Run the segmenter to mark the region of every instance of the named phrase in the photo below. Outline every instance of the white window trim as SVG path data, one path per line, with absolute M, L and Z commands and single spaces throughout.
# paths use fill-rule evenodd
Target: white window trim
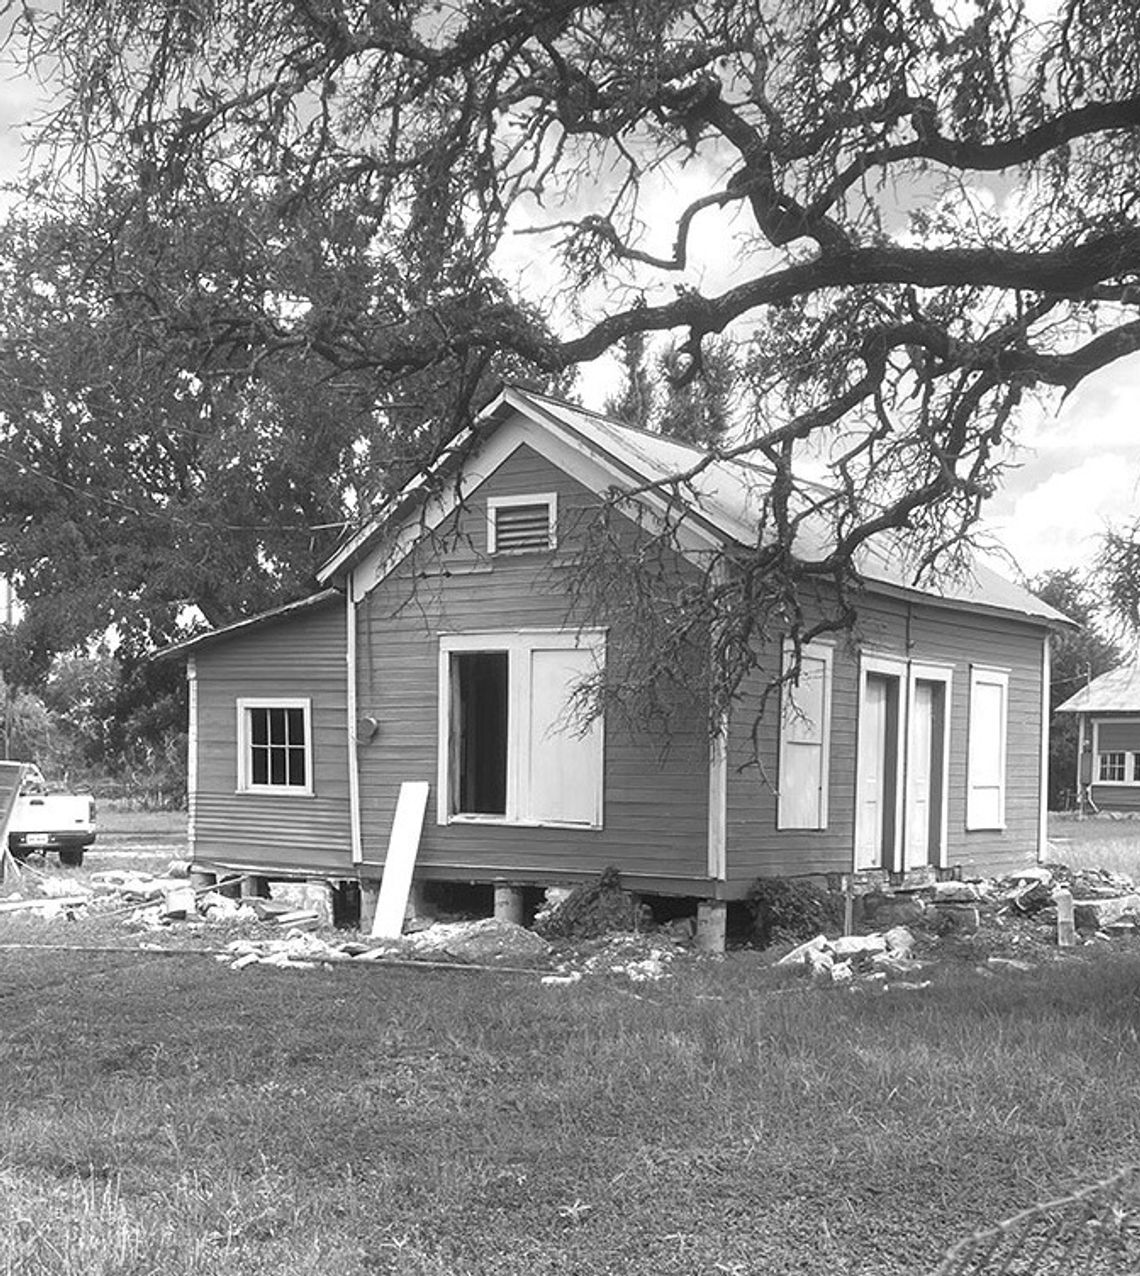
M 1091 782 L 1095 787 L 1114 788 L 1140 788 L 1140 779 L 1130 779 L 1129 775 L 1134 775 L 1136 771 L 1136 757 L 1140 754 L 1140 750 L 1116 749 L 1100 749 L 1100 731 L 1103 724 L 1095 718 L 1092 723 L 1093 729 L 1092 753 L 1094 760 L 1094 774 Z M 1100 757 L 1108 753 L 1123 753 L 1125 757 L 1125 780 L 1100 780 Z M 1111 718 L 1108 725 L 1134 725 L 1140 722 L 1140 717 Z
M 516 674 L 517 661 L 536 650 L 588 649 L 604 657 L 606 629 L 562 630 L 531 629 L 506 632 L 492 631 L 440 636 L 438 676 L 437 769 L 437 823 L 586 830 L 603 828 L 605 769 L 604 717 L 598 720 L 594 727 L 598 757 L 598 778 L 595 806 L 592 822 L 541 820 L 527 817 L 526 766 L 531 752 L 531 716 L 526 681 Z M 509 727 L 506 787 L 506 814 L 455 813 L 450 810 L 452 693 L 450 670 L 452 653 L 476 651 L 508 653 L 508 715 Z
M 789 743 L 785 727 L 788 715 L 796 711 L 793 704 L 796 687 L 788 681 L 782 684 L 779 744 L 779 780 L 780 788 L 777 805 L 777 829 L 781 831 L 799 829 L 820 831 L 827 829 L 829 817 L 829 792 L 834 648 L 832 644 L 821 642 L 809 642 L 801 647 L 802 656 L 823 661 L 822 721 L 820 725 L 820 779 L 817 822 L 810 824 L 790 823 L 784 813 L 783 786 L 787 772 Z M 794 643 L 786 637 L 783 641 L 783 670 L 787 672 L 794 657 Z
M 237 792 L 295 797 L 311 797 L 314 793 L 314 759 L 311 698 L 241 697 L 236 700 L 237 726 Z M 249 711 L 253 709 L 276 709 L 301 709 L 304 718 L 306 781 L 304 786 L 261 784 L 253 783 L 251 776 L 251 744 L 249 726 Z
M 512 496 L 487 497 L 487 554 L 516 554 L 546 552 L 557 548 L 557 492 L 546 492 Z M 497 548 L 497 527 L 496 514 L 499 509 L 544 504 L 548 509 L 549 545 L 542 549 L 524 547 L 501 550 Z
M 1009 669 L 1005 668 L 971 664 L 970 669 L 970 695 L 968 713 L 966 800 L 966 817 L 965 826 L 967 831 L 1003 831 L 1007 826 L 1006 811 L 1008 763 Z M 984 821 L 976 814 L 973 796 L 976 785 L 972 772 L 973 736 L 975 729 L 975 692 L 979 684 L 1000 684 L 1003 690 L 1002 699 L 999 760 L 998 791 L 999 818 L 996 822 Z

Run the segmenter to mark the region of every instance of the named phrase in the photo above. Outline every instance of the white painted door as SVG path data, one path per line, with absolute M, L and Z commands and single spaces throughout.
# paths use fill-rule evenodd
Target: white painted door
M 859 726 L 855 864 L 857 870 L 882 867 L 888 790 L 887 765 L 889 727 L 889 693 L 888 678 L 870 673 L 866 678 Z
M 933 769 L 935 716 L 935 687 L 933 683 L 919 680 L 914 683 L 909 722 L 910 738 L 907 777 L 906 869 L 917 869 L 930 863 L 932 811 L 935 789 Z
M 531 655 L 529 758 L 530 817 L 538 821 L 591 825 L 600 823 L 603 756 L 600 719 L 596 718 L 584 729 L 572 702 L 575 690 L 594 672 L 596 665 L 592 649 L 568 649 L 534 650 Z

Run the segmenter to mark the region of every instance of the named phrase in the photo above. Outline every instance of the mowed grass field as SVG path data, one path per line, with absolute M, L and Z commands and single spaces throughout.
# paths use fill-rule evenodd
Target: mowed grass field
M 985 975 L 967 960 L 929 988 L 886 994 L 814 988 L 751 953 L 689 963 L 671 980 L 636 986 L 617 976 L 548 988 L 536 976 L 358 966 L 290 972 L 257 965 L 237 974 L 203 955 L 6 948 L 0 955 L 0 1272 L 101 1276 L 305 1276 L 715 1273 L 926 1273 L 963 1233 L 1140 1160 L 1140 956 L 1081 953 L 1045 962 L 1028 974 Z M 94 925 L 2 920 L 0 942 L 99 945 Z M 121 929 L 102 934 L 108 946 L 139 943 Z

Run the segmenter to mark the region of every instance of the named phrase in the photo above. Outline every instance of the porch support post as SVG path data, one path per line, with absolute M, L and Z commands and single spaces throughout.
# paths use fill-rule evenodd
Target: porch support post
M 524 902 L 524 893 L 522 887 L 501 882 L 494 885 L 494 916 L 496 920 L 505 921 L 519 925 L 523 924 L 525 915 Z
M 727 903 L 719 900 L 701 900 L 698 904 L 696 946 L 700 951 L 720 954 L 724 953 L 726 944 L 726 925 Z

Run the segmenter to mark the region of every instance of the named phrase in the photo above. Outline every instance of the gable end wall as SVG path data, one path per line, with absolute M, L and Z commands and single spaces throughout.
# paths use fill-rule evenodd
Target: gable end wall
M 707 893 L 708 744 L 700 722 L 674 740 L 664 756 L 655 741 L 636 736 L 611 719 L 605 723 L 603 828 L 596 830 L 438 822 L 436 785 L 438 757 L 439 643 L 441 634 L 573 628 L 577 621 L 568 614 L 567 569 L 555 564 L 573 551 L 573 527 L 598 498 L 528 446 L 520 446 L 476 491 L 466 493 L 464 505 L 434 539 L 368 592 L 356 608 L 359 681 L 358 713 L 375 717 L 381 724 L 375 739 L 358 749 L 364 863 L 382 865 L 400 783 L 426 779 L 432 787 L 417 866 L 422 875 L 442 878 L 546 883 L 580 881 L 614 865 L 632 889 L 669 888 L 684 893 Z M 487 557 L 486 548 L 486 499 L 492 496 L 519 496 L 539 492 L 558 493 L 559 551 Z M 358 581 L 357 596 L 375 582 Z

